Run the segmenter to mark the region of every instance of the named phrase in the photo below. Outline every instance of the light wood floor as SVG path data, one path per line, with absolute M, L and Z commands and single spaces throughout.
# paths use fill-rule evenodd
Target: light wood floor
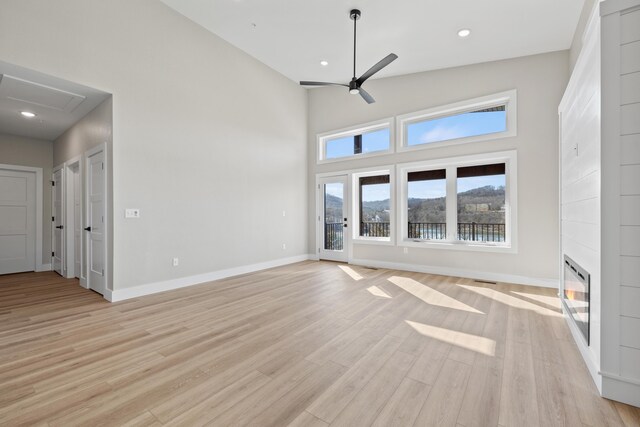
M 0 276 L 0 425 L 48 425 L 53 426 L 102 425 L 331 426 L 573 426 L 640 425 L 640 410 L 600 398 L 561 316 L 557 297 L 552 290 L 396 271 L 367 269 L 326 262 L 303 263 L 114 304 L 108 303 L 98 295 L 50 272 Z

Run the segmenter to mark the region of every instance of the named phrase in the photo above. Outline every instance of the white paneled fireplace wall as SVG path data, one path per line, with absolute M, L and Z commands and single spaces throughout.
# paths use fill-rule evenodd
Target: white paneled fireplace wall
M 604 397 L 640 406 L 640 0 L 607 0 L 596 5 L 583 38 L 583 48 L 559 108 L 560 123 L 561 229 L 561 256 L 568 256 L 590 274 L 589 341 L 580 331 L 570 313 L 565 309 L 567 321 L 598 389 Z M 564 296 L 564 279 L 559 292 Z

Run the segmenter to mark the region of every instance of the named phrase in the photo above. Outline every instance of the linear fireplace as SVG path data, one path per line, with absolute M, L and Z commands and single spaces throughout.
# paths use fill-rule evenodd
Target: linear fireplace
M 581 267 L 565 254 L 564 259 L 564 287 L 562 298 L 563 303 L 567 312 L 583 335 L 586 341 L 589 346 L 589 334 L 590 330 L 589 326 L 590 308 L 590 275 Z

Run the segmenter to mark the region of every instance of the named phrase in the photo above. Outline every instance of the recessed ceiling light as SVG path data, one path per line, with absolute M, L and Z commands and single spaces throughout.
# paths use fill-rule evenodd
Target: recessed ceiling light
M 328 61 L 324 60 L 323 60 L 321 62 L 320 60 L 320 65 L 324 66 L 328 66 Z
M 458 31 L 458 33 L 457 33 L 459 37 L 464 38 L 468 37 L 471 33 L 471 30 L 466 28 Z
M 20 111 L 21 115 L 28 118 L 34 118 L 36 115 L 37 114 L 27 111 Z

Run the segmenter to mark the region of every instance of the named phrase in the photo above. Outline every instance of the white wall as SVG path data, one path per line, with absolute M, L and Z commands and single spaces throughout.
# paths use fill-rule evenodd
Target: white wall
M 3 134 L 0 133 L 0 164 L 6 164 L 43 168 L 43 214 L 41 219 L 43 226 L 43 246 L 42 251 L 43 257 L 42 264 L 49 264 L 51 259 L 50 255 L 51 250 L 51 187 L 50 183 L 52 174 L 53 160 L 53 143 L 48 141 Z
M 62 163 L 78 156 L 83 155 L 86 151 L 103 143 L 107 144 L 109 151 L 111 150 L 112 142 L 113 103 L 111 97 L 109 97 L 56 139 L 53 145 L 53 161 L 55 166 L 61 165 Z
M 569 53 L 570 61 L 570 68 L 572 72 L 583 46 L 583 40 L 586 26 L 596 3 L 599 3 L 600 0 L 584 0 L 584 4 L 581 13 L 573 38 Z
M 558 283 L 558 131 L 557 108 L 568 79 L 568 51 L 540 55 L 369 81 L 365 88 L 379 101 L 368 106 L 360 97 L 350 95 L 340 87 L 309 90 L 309 193 L 313 194 L 316 173 L 470 154 L 516 149 L 518 154 L 518 254 L 513 254 L 410 248 L 406 255 L 401 247 L 393 246 L 354 245 L 352 258 L 469 270 L 537 279 L 532 282 Z M 315 159 L 317 134 L 353 125 L 500 92 L 517 88 L 518 106 L 518 136 L 470 144 L 466 144 L 318 165 Z M 309 252 L 316 253 L 315 221 L 310 221 L 309 228 L 310 241 Z M 310 217 L 315 211 L 315 198 L 310 198 Z
M 618 168 L 620 172 L 620 234 L 621 238 L 620 255 L 620 299 L 621 303 L 620 320 L 622 327 L 620 345 L 620 375 L 640 382 L 640 54 L 640 10 L 636 10 L 621 16 L 621 26 L 620 55 L 622 64 L 628 64 L 621 72 L 621 93 L 623 97 L 620 101 L 621 128 L 619 141 L 621 150 Z
M 602 54 L 602 229 L 602 354 L 603 396 L 640 406 L 640 165 L 640 8 L 640 0 L 633 0 L 628 2 L 610 1 L 601 2 Z
M 33 0 L 4 0 L 0 17 L 0 57 L 5 61 L 113 93 L 113 188 L 114 224 L 113 288 L 120 289 L 307 253 L 307 235 L 306 137 L 307 97 L 304 89 L 155 0 L 126 1 L 72 0 L 45 2 Z M 129 207 L 141 209 L 141 219 L 125 221 L 123 213 Z M 180 257 L 180 267 L 171 267 L 171 257 Z
M 562 158 L 561 171 L 561 201 L 562 253 L 569 256 L 590 274 L 590 341 L 588 345 L 570 320 L 569 322 L 576 341 L 599 389 L 601 389 L 601 379 L 598 373 L 601 363 L 602 295 L 601 266 L 601 171 L 601 112 L 599 28 L 596 20 L 589 29 L 584 45 L 559 109 L 561 129 L 560 154 Z

